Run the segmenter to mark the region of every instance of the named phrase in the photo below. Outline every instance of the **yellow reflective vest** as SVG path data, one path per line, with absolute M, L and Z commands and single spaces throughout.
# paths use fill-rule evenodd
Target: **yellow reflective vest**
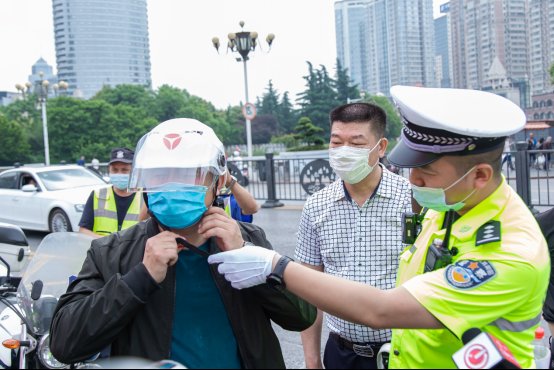
M 446 214 L 432 211 L 426 213 L 422 231 L 414 245 L 406 249 L 401 256 L 397 285 L 403 287 L 423 306 L 446 327 L 440 330 L 394 329 L 389 368 L 456 368 L 451 356 L 463 346 L 461 339 L 464 332 L 471 328 L 478 328 L 500 339 L 510 350 L 523 368 L 535 367 L 532 342 L 535 330 L 539 324 L 550 272 L 550 260 L 546 243 L 537 223 L 527 207 L 515 192 L 504 180 L 501 186 L 488 198 L 457 220 L 453 226 L 450 245 L 459 249 L 450 266 L 436 271 L 423 273 L 429 246 L 435 238 L 444 239 L 445 231 L 442 226 Z
M 118 219 L 116 201 L 115 195 L 112 187 L 110 187 L 94 191 L 94 221 L 93 232 L 100 235 L 108 235 L 132 227 L 138 223 L 142 204 L 142 195 L 140 192 L 133 195 L 134 198 L 128 210 L 121 227 L 118 224 Z

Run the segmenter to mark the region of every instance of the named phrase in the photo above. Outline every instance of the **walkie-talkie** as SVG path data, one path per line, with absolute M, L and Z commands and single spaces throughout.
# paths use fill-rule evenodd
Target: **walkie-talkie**
M 435 271 L 445 267 L 452 263 L 452 253 L 449 249 L 444 247 L 443 240 L 439 239 L 435 239 L 429 248 L 428 251 L 425 264 L 425 273 Z

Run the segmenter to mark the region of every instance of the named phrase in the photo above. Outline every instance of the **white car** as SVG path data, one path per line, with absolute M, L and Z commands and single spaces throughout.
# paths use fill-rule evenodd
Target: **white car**
M 24 229 L 55 232 L 78 231 L 81 217 L 87 200 L 93 190 L 109 186 L 106 182 L 84 167 L 72 165 L 70 166 L 33 167 L 22 167 L 5 171 L 0 174 L 0 222 L 4 222 L 14 224 Z

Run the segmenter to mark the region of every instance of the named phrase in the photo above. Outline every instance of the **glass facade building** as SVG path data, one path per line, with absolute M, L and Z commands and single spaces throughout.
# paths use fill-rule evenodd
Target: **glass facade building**
M 432 0 L 344 0 L 335 2 L 335 13 L 337 36 L 337 55 L 343 66 L 347 68 L 353 81 L 359 85 L 362 90 L 370 94 L 382 93 L 388 95 L 390 87 L 397 84 L 435 87 L 436 83 L 434 71 L 435 48 L 434 43 L 433 8 Z
M 436 80 L 439 87 L 446 88 L 452 87 L 452 66 L 451 62 L 452 58 L 450 17 L 448 13 L 448 3 L 441 7 L 441 12 L 445 13 L 445 14 L 434 20 L 435 32 L 435 68 Z
M 147 4 L 146 0 L 52 0 L 58 77 L 69 84 L 68 92 L 78 97 L 90 98 L 105 85 L 113 86 L 121 84 L 151 85 L 151 69 L 149 47 Z

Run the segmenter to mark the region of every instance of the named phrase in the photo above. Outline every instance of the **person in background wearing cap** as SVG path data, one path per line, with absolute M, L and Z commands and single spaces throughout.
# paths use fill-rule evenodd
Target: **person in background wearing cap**
M 331 167 L 340 178 L 328 187 L 316 193 L 307 200 L 301 217 L 295 254 L 298 261 L 312 269 L 366 284 L 372 284 L 381 289 L 392 289 L 395 285 L 399 256 L 405 246 L 402 242 L 402 214 L 411 211 L 411 191 L 409 182 L 405 178 L 392 174 L 379 161 L 384 157 L 388 143 L 385 137 L 386 125 L 386 113 L 376 105 L 361 103 L 352 103 L 335 108 L 330 114 L 331 133 L 329 154 Z M 323 314 L 320 310 L 316 325 L 301 334 L 307 368 L 312 368 L 355 369 L 377 368 L 376 357 L 381 347 L 391 340 L 391 330 L 380 330 L 350 322 L 328 314 L 326 319 L 330 334 L 325 348 L 323 365 L 321 359 L 321 342 Z
M 148 218 L 147 209 L 144 203 L 140 192 L 128 192 L 129 177 L 132 167 L 134 152 L 127 148 L 114 148 L 111 153 L 111 159 L 109 163 L 108 173 L 112 186 L 107 188 L 100 189 L 92 192 L 86 203 L 81 220 L 79 224 L 80 228 L 79 232 L 97 238 L 103 237 L 128 228 Z
M 222 250 L 241 247 L 248 242 L 272 249 L 262 230 L 254 225 L 234 221 L 220 208 L 212 206 L 226 179 L 226 162 L 223 145 L 211 128 L 193 119 L 174 119 L 160 124 L 139 141 L 129 186 L 144 191 L 151 218 L 131 228 L 93 242 L 80 274 L 61 298 L 53 318 L 51 334 L 51 350 L 56 358 L 65 363 L 74 363 L 88 358 L 111 344 L 111 356 L 133 356 L 153 360 L 172 359 L 190 368 L 284 368 L 285 364 L 278 339 L 271 325 L 271 320 L 286 330 L 300 331 L 312 326 L 316 316 L 316 308 L 285 290 L 262 286 L 243 291 L 235 290 L 207 261 L 207 256 Z
M 386 291 L 313 271 L 273 252 L 249 246 L 211 256 L 208 262 L 219 265 L 219 270 L 237 289 L 246 288 L 267 282 L 287 289 L 333 315 L 374 328 L 394 328 L 389 364 L 391 368 L 454 368 L 453 354 L 463 347 L 462 337 L 470 328 L 477 328 L 496 337 L 508 347 L 523 368 L 535 367 L 532 342 L 540 320 L 550 271 L 548 249 L 539 227 L 528 208 L 502 176 L 500 164 L 505 138 L 523 129 L 526 119 L 524 112 L 509 100 L 493 94 L 474 90 L 441 89 L 394 86 L 390 92 L 405 122 L 401 139 L 388 158 L 395 166 L 412 168 L 410 177 L 414 198 L 428 210 L 423 218 L 421 231 L 414 245 L 407 247 L 401 256 L 396 289 Z M 483 358 L 475 356 L 474 362 Z

